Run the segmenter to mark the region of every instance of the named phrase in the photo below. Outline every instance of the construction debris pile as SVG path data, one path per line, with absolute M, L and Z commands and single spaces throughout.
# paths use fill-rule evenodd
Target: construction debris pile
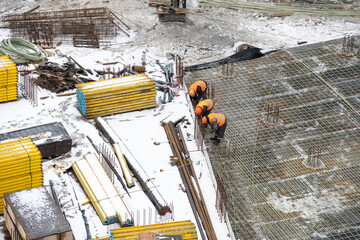
M 139 74 L 135 75 L 93 82 L 77 84 L 77 105 L 82 114 L 88 118 L 92 118 L 100 116 L 105 116 L 120 113 L 143 109 L 154 107 L 156 106 L 156 94 L 154 82 L 145 74 Z
M 0 167 L 1 171 L 0 180 L 0 214 L 4 214 L 4 201 L 3 194 L 7 193 L 41 186 L 43 182 L 42 161 L 40 152 L 30 138 L 24 138 L 15 140 L 2 142 L 0 144 Z
M 15 63 L 7 56 L 0 56 L 0 102 L 5 102 L 18 99 L 17 98 L 17 92 L 18 94 L 17 87 L 18 74 L 17 69 Z
M 179 235 L 181 236 L 183 240 L 193 240 L 198 239 L 196 231 L 195 224 L 190 221 L 178 221 L 174 222 L 155 224 L 131 227 L 115 229 L 110 230 L 111 234 L 110 235 L 110 239 L 119 240 L 121 239 L 136 240 L 141 238 L 138 238 L 139 234 L 150 233 L 162 236 L 164 235 L 168 236 Z M 170 238 L 173 239 L 175 238 Z
M 76 47 L 86 47 L 99 48 L 100 44 L 110 44 L 116 37 L 119 30 L 129 36 L 130 27 L 112 12 L 105 8 L 89 8 L 87 9 L 81 9 L 58 11 L 53 11 L 33 12 L 25 14 L 20 13 L 4 15 L 2 19 L 11 30 L 12 36 L 28 39 L 29 41 L 45 48 L 52 48 L 56 45 L 65 42 L 71 43 Z
M 103 224 L 110 224 L 118 222 L 122 225 L 125 226 L 133 225 L 133 219 L 122 198 L 108 176 L 100 162 L 97 154 L 86 154 L 83 160 L 76 161 L 73 165 L 73 168 L 85 191 L 89 197 Z M 123 213 L 127 213 L 123 218 L 119 215 Z M 129 217 L 129 219 L 125 218 Z
M 79 78 L 78 75 L 81 74 L 86 74 L 84 70 L 76 66 L 74 62 L 69 61 L 64 63 L 60 65 L 60 64 L 53 62 L 47 61 L 37 66 L 36 72 L 39 76 L 33 80 L 39 86 L 46 89 L 56 93 L 59 93 L 67 90 L 74 89 L 76 84 L 79 83 L 88 82 L 89 80 L 85 78 Z

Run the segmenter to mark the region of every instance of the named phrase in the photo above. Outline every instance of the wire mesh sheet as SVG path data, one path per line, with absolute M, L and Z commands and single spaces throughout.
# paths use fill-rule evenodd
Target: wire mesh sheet
M 205 138 L 214 170 L 221 178 L 225 188 L 229 218 L 236 238 L 243 239 L 360 239 L 360 193 L 359 189 L 360 151 L 360 114 L 360 37 L 352 37 L 351 45 L 348 38 L 280 51 L 253 60 L 229 64 L 213 68 L 187 72 L 184 79 L 188 85 L 198 80 L 205 80 L 215 91 L 214 99 L 216 103 L 213 112 L 224 113 L 228 120 L 225 137 L 217 147 L 209 141 L 209 133 Z

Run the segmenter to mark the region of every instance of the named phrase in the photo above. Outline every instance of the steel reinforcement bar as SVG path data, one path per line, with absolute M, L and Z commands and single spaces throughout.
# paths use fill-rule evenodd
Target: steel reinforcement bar
M 170 146 L 172 150 L 182 179 L 185 186 L 188 197 L 201 235 L 203 239 L 208 239 L 212 240 L 217 239 L 203 196 L 199 185 L 197 179 L 193 166 L 186 147 L 182 133 L 180 128 L 177 128 L 171 121 L 163 126 L 169 140 Z M 206 233 L 204 235 L 203 229 Z

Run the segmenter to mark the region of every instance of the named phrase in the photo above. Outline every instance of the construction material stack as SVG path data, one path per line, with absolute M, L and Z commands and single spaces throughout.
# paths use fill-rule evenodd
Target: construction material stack
M 11 235 L 11 239 L 40 240 L 48 240 L 53 239 L 70 240 L 74 239 L 71 228 L 64 216 L 59 206 L 55 202 L 44 186 L 41 187 L 4 194 L 5 206 L 5 211 L 4 215 L 6 226 Z
M 26 189 L 42 186 L 43 182 L 42 162 L 40 152 L 30 138 L 24 138 L 0 143 L 0 167 L 1 171 L 0 180 L 0 214 L 4 214 L 4 201 L 3 194 Z
M 59 156 L 68 152 L 71 150 L 72 142 L 71 136 L 70 136 L 61 122 L 55 122 L 34 126 L 29 128 L 14 130 L 16 131 L 7 132 L 0 134 L 0 142 L 7 140 L 14 139 L 25 138 L 30 137 L 37 147 L 41 154 L 42 158 L 46 158 Z
M 83 187 L 100 218 L 104 225 L 119 222 L 123 226 L 133 225 L 133 219 L 128 209 L 122 199 L 122 198 L 108 176 L 100 162 L 98 157 L 95 153 L 84 155 L 84 159 L 77 161 L 73 164 L 73 168 Z M 120 214 L 125 214 L 122 219 Z M 129 217 L 129 219 L 125 218 Z
M 171 236 L 175 235 L 177 236 L 181 236 L 183 240 L 192 240 L 198 239 L 195 226 L 191 221 L 178 221 L 176 222 L 172 222 L 155 224 L 138 226 L 131 227 L 125 228 L 114 229 L 110 230 L 111 232 L 110 239 L 115 240 L 120 239 L 137 240 L 139 234 L 146 233 L 153 233 L 157 235 L 164 235 Z
M 126 112 L 154 107 L 156 106 L 156 97 L 155 84 L 146 74 L 137 74 L 129 76 L 93 82 L 77 84 L 77 104 L 82 114 L 88 118 L 92 118 Z
M 0 56 L 0 102 L 6 102 L 17 99 L 17 88 L 18 74 L 17 69 L 15 63 L 8 57 L 10 56 Z

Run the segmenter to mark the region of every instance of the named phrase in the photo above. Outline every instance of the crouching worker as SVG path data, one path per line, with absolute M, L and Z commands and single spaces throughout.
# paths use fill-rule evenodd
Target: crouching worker
M 215 104 L 212 99 L 205 99 L 207 100 L 200 101 L 196 107 L 195 111 L 195 115 L 205 117 L 203 116 L 208 116 L 213 108 L 214 108 Z
M 224 114 L 215 113 L 211 113 L 207 116 L 202 118 L 202 122 L 206 127 L 208 123 L 209 125 L 210 123 L 212 130 L 211 132 L 215 132 L 215 136 L 214 138 L 210 138 L 216 146 L 219 143 L 221 138 L 223 138 L 227 124 L 227 120 Z
M 207 88 L 207 83 L 204 81 L 200 80 L 195 82 L 190 86 L 190 87 L 188 91 L 191 101 L 194 101 L 196 105 L 200 99 L 201 99 L 205 92 Z

